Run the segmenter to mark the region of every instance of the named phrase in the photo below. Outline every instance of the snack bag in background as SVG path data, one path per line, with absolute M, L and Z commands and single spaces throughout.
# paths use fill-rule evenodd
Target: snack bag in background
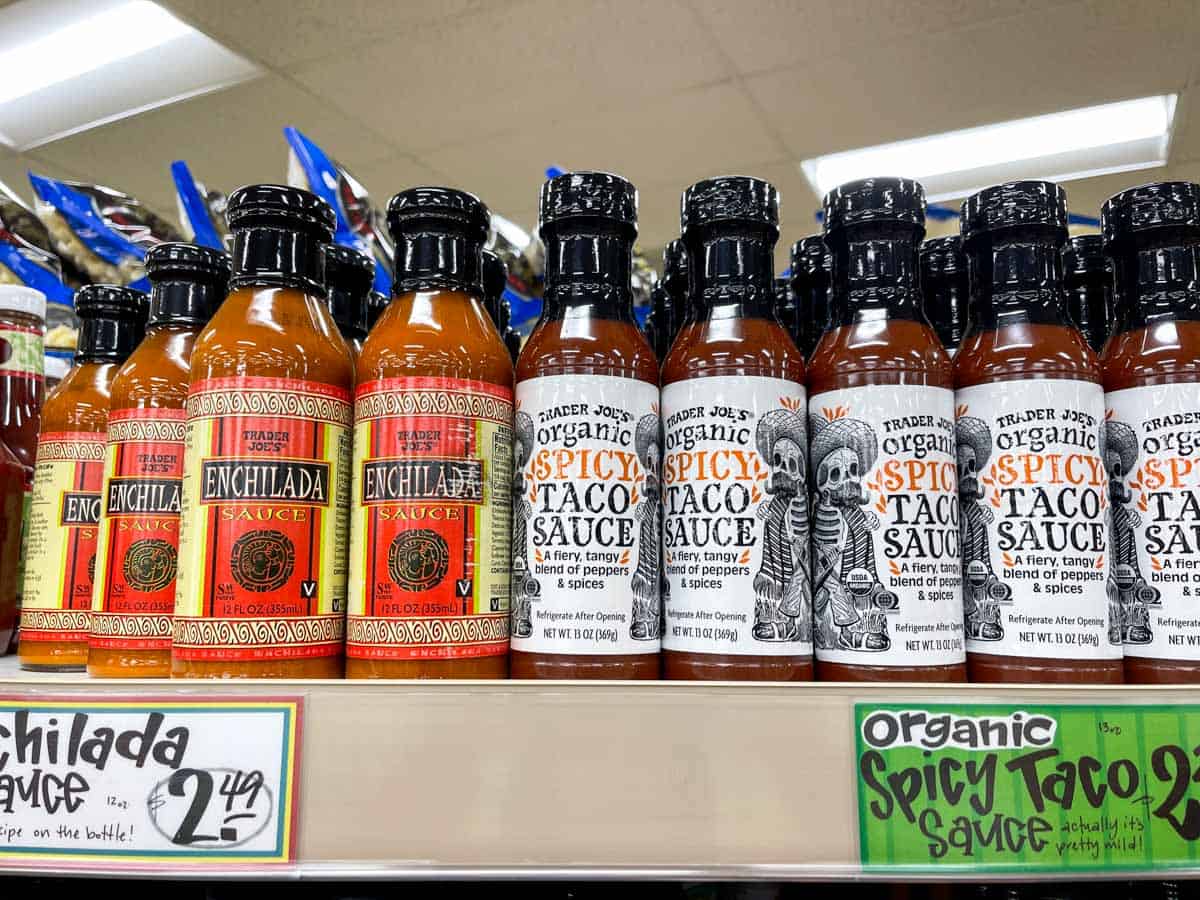
M 376 265 L 374 289 L 390 297 L 393 247 L 382 215 L 372 207 L 366 189 L 345 169 L 295 127 L 285 127 L 284 134 L 289 146 L 288 167 L 288 185 L 309 190 L 328 202 L 336 212 L 335 242 L 375 257 Z
M 74 348 L 77 335 L 73 306 L 73 289 L 64 281 L 61 260 L 53 251 L 49 231 L 31 209 L 7 186 L 0 182 L 0 284 L 24 285 L 40 291 L 47 298 L 46 327 L 46 345 Z
M 38 201 L 35 211 L 47 228 L 54 250 L 74 263 L 95 282 L 117 283 L 148 291 L 143 265 L 146 250 L 157 243 L 182 240 L 182 236 L 165 220 L 153 213 L 131 196 L 104 186 L 53 179 L 30 172 L 29 177 Z
M 206 189 L 204 185 L 194 179 L 186 163 L 180 159 L 171 164 L 172 177 L 175 185 L 179 216 L 186 238 L 195 243 L 220 250 L 228 250 L 228 231 L 225 224 L 226 195 L 219 191 Z

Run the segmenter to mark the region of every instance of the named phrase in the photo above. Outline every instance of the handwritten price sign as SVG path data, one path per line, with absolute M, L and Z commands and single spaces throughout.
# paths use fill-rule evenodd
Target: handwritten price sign
M 1070 871 L 1196 867 L 1200 837 L 1200 706 L 1098 706 L 888 705 L 860 704 L 856 707 L 858 792 L 861 859 L 864 867 L 938 868 L 959 865 L 977 870 Z
M 300 698 L 247 698 L 185 701 L 167 697 L 123 700 L 80 697 L 47 699 L 0 698 L 0 865 L 27 865 L 35 859 L 56 858 L 96 864 L 206 862 L 260 864 L 293 859 L 297 753 L 301 708 Z

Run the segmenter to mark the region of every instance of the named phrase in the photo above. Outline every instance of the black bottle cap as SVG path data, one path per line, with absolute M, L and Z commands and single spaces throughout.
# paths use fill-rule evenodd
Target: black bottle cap
M 306 232 L 325 242 L 332 240 L 336 221 L 334 210 L 322 199 L 308 191 L 284 185 L 270 184 L 255 184 L 236 189 L 227 199 L 226 220 L 230 230 L 258 227 L 273 227 Z
M 391 298 L 382 292 L 372 290 L 368 296 L 367 305 L 367 328 L 368 332 L 374 325 L 386 308 Z
M 387 212 L 387 224 L 394 241 L 413 230 L 415 222 L 426 223 L 442 230 L 455 232 L 482 243 L 486 239 L 490 224 L 490 212 L 484 203 L 476 196 L 467 192 L 445 187 L 426 186 L 407 189 L 394 195 L 389 202 Z
M 1098 234 L 1085 234 L 1071 237 L 1063 251 L 1064 273 L 1067 278 L 1085 276 L 1091 274 L 1105 274 L 1111 272 L 1111 262 L 1105 254 L 1103 238 Z
M 146 313 L 146 294 L 123 286 L 107 284 L 88 284 L 80 288 L 75 294 L 74 301 L 76 314 L 83 319 L 111 318 L 139 322 L 143 321 Z
M 826 195 L 823 205 L 825 233 L 864 223 L 888 222 L 912 225 L 924 233 L 926 200 L 923 185 L 911 179 L 887 177 L 880 177 L 852 181 L 835 188 Z
M 1101 210 L 1101 227 L 1104 245 L 1110 255 L 1122 245 L 1137 238 L 1153 239 L 1158 233 L 1170 240 L 1176 237 L 1169 232 L 1175 231 L 1182 240 L 1188 242 L 1200 239 L 1200 184 L 1189 182 L 1159 182 L 1128 189 L 1113 196 L 1104 203 Z
M 375 262 L 373 258 L 352 248 L 338 244 L 328 244 L 325 248 L 325 280 L 329 309 L 343 337 L 361 337 L 367 331 L 367 299 L 373 285 L 375 273 Z
M 950 275 L 958 275 L 966 272 L 967 260 L 963 249 L 961 236 L 952 235 L 925 240 L 920 246 L 919 255 L 922 277 Z
M 146 253 L 145 266 L 152 288 L 149 304 L 148 325 L 168 322 L 191 325 L 201 325 L 207 322 L 227 292 L 231 271 L 230 257 L 223 251 L 191 243 L 170 242 L 154 246 Z
M 793 279 L 811 279 L 822 276 L 828 278 L 832 269 L 832 257 L 822 235 L 818 234 L 799 239 L 791 247 L 790 262 Z
M 1017 229 L 1033 228 L 1050 232 L 1059 246 L 1067 239 L 1067 216 L 1065 191 L 1056 183 L 1045 181 L 1017 181 L 990 187 L 971 196 L 963 203 L 961 211 L 960 232 L 965 246 L 982 235 Z
M 496 253 L 485 249 L 482 254 L 482 277 L 484 296 L 489 307 L 498 306 L 507 283 L 507 267 L 502 259 Z
M 560 224 L 572 220 L 588 220 L 603 219 L 626 226 L 631 236 L 636 234 L 638 202 L 638 194 L 633 184 L 620 176 L 608 173 L 584 171 L 567 173 L 547 180 L 542 186 L 539 207 L 539 230 L 545 240 L 547 228 L 552 230 Z
M 107 284 L 92 284 L 79 288 L 74 297 L 75 310 L 81 322 L 76 361 L 96 361 L 123 362 L 142 339 L 147 315 L 148 301 L 146 295 L 130 288 Z
M 768 182 L 748 176 L 723 176 L 698 182 L 685 189 L 681 202 L 681 231 L 685 236 L 695 227 L 723 222 L 754 224 L 767 227 L 777 238 L 779 217 L 779 195 L 777 189 Z

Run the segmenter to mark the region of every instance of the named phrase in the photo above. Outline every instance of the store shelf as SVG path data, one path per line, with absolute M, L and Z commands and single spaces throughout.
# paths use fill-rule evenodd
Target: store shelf
M 12 658 L 0 661 L 0 694 L 300 694 L 305 698 L 297 865 L 268 871 L 268 875 L 321 878 L 502 878 L 827 879 L 863 877 L 858 862 L 852 715 L 855 702 L 1179 703 L 1200 700 L 1200 691 L 1189 688 L 1095 688 L 802 684 L 446 682 L 130 682 L 20 673 Z M 203 877 L 236 874 L 203 869 Z

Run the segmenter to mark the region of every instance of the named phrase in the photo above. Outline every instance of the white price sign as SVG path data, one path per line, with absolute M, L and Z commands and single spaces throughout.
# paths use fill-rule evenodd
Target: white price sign
M 299 697 L 176 698 L 31 697 L 0 697 L 0 866 L 26 865 L 51 858 L 94 865 L 199 862 L 254 865 L 290 861 L 294 858 L 296 785 L 302 701 Z

